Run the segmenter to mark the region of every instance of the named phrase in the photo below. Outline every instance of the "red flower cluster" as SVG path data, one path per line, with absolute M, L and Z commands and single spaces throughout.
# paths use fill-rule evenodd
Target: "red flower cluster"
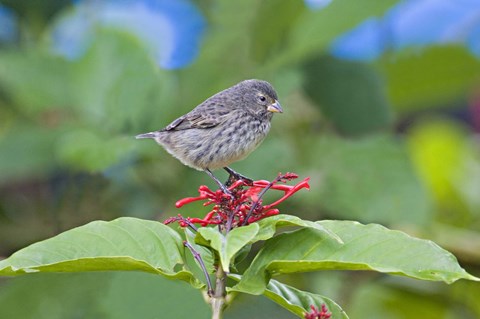
M 279 210 L 273 207 L 279 204 L 298 191 L 303 188 L 309 189 L 308 178 L 293 186 L 286 185 L 284 184 L 290 180 L 298 178 L 298 174 L 290 173 L 280 174 L 274 180 L 270 182 L 264 180 L 254 181 L 251 185 L 243 180 L 236 180 L 228 188 L 230 194 L 226 194 L 220 189 L 214 192 L 207 187 L 203 185 L 199 187 L 199 196 L 185 198 L 176 202 L 176 207 L 179 208 L 194 201 L 205 200 L 204 206 L 213 205 L 213 209 L 202 218 L 185 218 L 180 215 L 168 219 L 163 223 L 167 224 L 178 221 L 181 227 L 193 227 L 194 223 L 202 226 L 211 225 L 222 225 L 229 230 L 235 227 L 246 225 L 264 218 L 270 216 L 279 214 Z M 270 204 L 262 205 L 262 197 L 268 189 L 279 190 L 285 192 L 281 198 Z
M 327 319 L 331 318 L 332 313 L 329 313 L 328 309 L 325 304 L 321 304 L 321 309 L 317 309 L 314 305 L 310 305 L 311 311 L 305 314 L 305 319 Z

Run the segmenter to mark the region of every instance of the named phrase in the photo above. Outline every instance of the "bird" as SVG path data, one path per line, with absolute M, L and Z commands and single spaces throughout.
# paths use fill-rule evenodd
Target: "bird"
M 230 193 L 226 187 L 211 171 L 223 168 L 229 173 L 229 181 L 233 179 L 242 179 L 251 183 L 250 179 L 231 169 L 229 165 L 246 157 L 259 146 L 270 130 L 273 113 L 284 113 L 276 92 L 271 84 L 266 81 L 254 79 L 248 79 L 240 82 L 210 97 L 186 114 L 181 116 L 162 129 L 155 131 L 137 135 L 136 139 L 153 139 L 169 153 L 185 165 L 200 171 L 204 171 L 214 180 L 224 193 Z

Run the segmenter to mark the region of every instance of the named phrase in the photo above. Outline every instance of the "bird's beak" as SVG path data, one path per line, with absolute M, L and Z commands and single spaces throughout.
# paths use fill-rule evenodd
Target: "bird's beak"
M 267 107 L 267 111 L 275 113 L 283 113 L 283 110 L 280 104 L 276 99 L 275 102 L 271 104 Z

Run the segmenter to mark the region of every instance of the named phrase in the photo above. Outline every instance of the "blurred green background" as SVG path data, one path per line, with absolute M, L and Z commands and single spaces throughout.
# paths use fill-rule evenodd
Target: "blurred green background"
M 269 136 L 256 151 L 231 167 L 254 179 L 272 179 L 280 172 L 292 171 L 311 178 L 311 192 L 301 192 L 280 207 L 282 212 L 308 219 L 342 219 L 377 223 L 434 241 L 457 256 L 461 265 L 474 275 L 480 275 L 480 22 L 470 17 L 475 0 L 449 1 L 417 1 L 428 14 L 422 19 L 416 19 L 414 1 L 374 0 L 293 1 L 254 0 L 132 1 L 1 0 L 0 5 L 0 260 L 25 246 L 93 220 L 110 220 L 123 215 L 162 220 L 173 215 L 200 216 L 206 212 L 200 206 L 178 210 L 173 206 L 177 199 L 196 195 L 199 184 L 214 185 L 207 175 L 183 166 L 152 141 L 136 141 L 132 136 L 161 128 L 218 91 L 250 77 L 269 80 L 277 90 L 285 113 L 275 116 Z M 0 318 L 159 318 L 210 317 L 200 293 L 183 284 L 150 275 L 133 273 L 89 273 L 85 274 L 31 275 L 14 279 L 0 279 Z M 364 272 L 328 272 L 282 277 L 290 285 L 335 299 L 352 318 L 480 318 L 480 285 L 461 281 L 450 286 Z M 289 313 L 262 297 L 240 296 L 226 314 L 226 318 L 294 318 Z

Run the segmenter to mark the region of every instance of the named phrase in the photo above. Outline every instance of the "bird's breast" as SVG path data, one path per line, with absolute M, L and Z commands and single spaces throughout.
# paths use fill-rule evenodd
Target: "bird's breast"
M 270 128 L 270 120 L 262 120 L 252 116 L 241 114 L 237 116 L 233 116 L 216 126 L 211 128 L 203 129 L 192 129 L 166 132 L 156 140 L 160 144 L 171 154 L 188 166 L 198 169 L 216 169 L 228 166 L 232 163 L 244 158 L 252 152 L 265 138 Z

